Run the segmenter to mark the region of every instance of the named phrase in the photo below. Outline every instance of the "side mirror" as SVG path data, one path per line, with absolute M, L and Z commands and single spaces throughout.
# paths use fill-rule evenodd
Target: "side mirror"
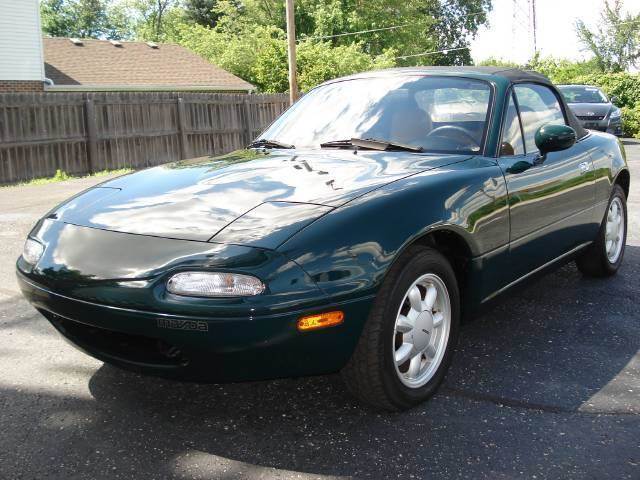
M 619 100 L 617 96 L 614 96 L 610 97 L 610 100 L 612 104 L 617 105 L 617 104 Z
M 575 130 L 567 125 L 547 124 L 539 128 L 535 135 L 535 143 L 540 152 L 544 157 L 547 153 L 565 150 L 571 147 L 575 144 L 577 138 Z

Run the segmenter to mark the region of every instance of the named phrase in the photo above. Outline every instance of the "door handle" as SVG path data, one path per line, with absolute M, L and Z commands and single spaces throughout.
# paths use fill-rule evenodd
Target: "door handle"
M 591 168 L 591 166 L 589 162 L 581 162 L 578 166 L 580 170 L 581 174 L 587 173 Z

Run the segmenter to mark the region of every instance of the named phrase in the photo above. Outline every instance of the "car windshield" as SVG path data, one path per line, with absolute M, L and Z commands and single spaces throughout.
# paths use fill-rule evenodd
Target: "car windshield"
M 487 82 L 457 77 L 391 76 L 376 78 L 365 78 L 340 81 L 313 89 L 270 126 L 258 139 L 267 139 L 299 148 L 349 148 L 349 139 L 373 139 L 388 144 L 388 149 L 413 148 L 418 151 L 456 153 L 478 153 L 482 148 L 491 96 L 491 89 Z
M 572 86 L 562 86 L 558 87 L 568 103 L 608 103 L 609 101 L 604 93 L 601 92 L 598 88 L 594 87 Z

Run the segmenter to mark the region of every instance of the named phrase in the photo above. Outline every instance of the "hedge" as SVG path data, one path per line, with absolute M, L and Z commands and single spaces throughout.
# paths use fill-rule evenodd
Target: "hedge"
M 624 107 L 622 108 L 623 130 L 624 134 L 631 137 L 640 138 L 640 108 L 638 107 L 634 108 Z

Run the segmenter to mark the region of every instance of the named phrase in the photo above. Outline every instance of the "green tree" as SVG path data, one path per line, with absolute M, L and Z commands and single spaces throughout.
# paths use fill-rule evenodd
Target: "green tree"
M 477 63 L 478 66 L 491 66 L 511 68 L 520 68 L 521 66 L 514 62 L 502 59 L 502 58 L 490 57 Z
M 222 14 L 218 8 L 218 0 L 185 0 L 183 7 L 185 11 L 185 17 L 187 21 L 208 27 L 215 27 L 219 19 Z
M 594 55 L 601 70 L 609 72 L 620 72 L 625 71 L 631 66 L 635 66 L 640 58 L 640 15 L 622 14 L 622 0 L 606 0 L 601 15 L 600 22 L 596 30 L 589 29 L 582 20 L 578 20 L 576 24 L 576 31 L 580 40 Z
M 296 0 L 296 26 L 298 42 L 298 65 L 299 83 L 303 91 L 327 79 L 360 71 L 397 65 L 471 63 L 467 44 L 482 24 L 486 23 L 486 16 L 491 6 L 491 0 L 451 0 L 445 3 L 438 0 L 378 0 L 363 4 L 362 0 Z M 183 23 L 177 30 L 176 41 L 259 87 L 262 91 L 279 92 L 288 89 L 284 1 L 280 0 L 244 0 L 241 4 L 226 0 L 218 0 L 213 10 L 217 20 L 214 28 L 207 28 L 201 24 Z M 423 53 L 448 50 L 435 55 Z
M 372 55 L 379 55 L 392 48 L 401 56 L 408 56 L 399 63 L 408 65 L 421 64 L 449 64 L 472 63 L 468 48 L 470 40 L 487 20 L 487 14 L 491 7 L 491 0 L 453 0 L 445 2 L 440 0 L 381 0 L 365 2 L 361 0 L 296 0 L 296 33 L 299 39 L 311 38 L 329 42 L 334 46 L 359 44 L 363 50 Z M 285 31 L 284 1 L 279 0 L 244 0 L 242 13 L 254 24 L 274 26 Z M 447 53 L 432 55 L 421 55 L 422 53 L 448 49 Z
M 40 9 L 43 33 L 56 37 L 102 38 L 113 39 L 128 39 L 133 37 L 133 24 L 128 13 L 123 10 L 119 3 L 115 3 L 104 0 L 42 0 Z
M 175 38 L 178 26 L 186 21 L 184 10 L 181 6 L 179 0 L 120 0 L 113 3 L 108 13 L 110 29 L 123 38 L 131 38 L 142 41 L 169 41 Z
M 440 47 L 436 50 L 447 49 L 447 52 L 439 53 L 429 56 L 430 63 L 434 65 L 469 65 L 474 63 L 471 56 L 469 40 L 475 37 L 480 27 L 488 22 L 488 14 L 492 7 L 492 0 L 458 0 L 453 2 L 428 2 L 424 12 L 435 19 L 427 33 L 436 39 L 436 44 Z M 415 57 L 415 63 L 424 62 L 420 57 Z
M 127 40 L 131 40 L 136 39 L 135 33 L 136 23 L 130 12 L 120 3 L 115 2 L 109 5 L 107 9 L 107 22 L 105 34 L 106 38 L 110 39 Z
M 257 86 L 261 91 L 270 93 L 285 92 L 288 88 L 287 48 L 285 31 L 273 26 L 256 26 L 242 19 L 233 19 L 233 14 L 222 16 L 216 29 L 211 29 L 198 25 L 181 25 L 179 42 L 196 53 Z M 300 88 L 305 91 L 328 79 L 361 71 L 394 66 L 393 51 L 377 56 L 373 56 L 363 51 L 359 44 L 340 46 L 334 46 L 329 42 L 321 42 L 314 40 L 303 40 L 298 43 L 298 71 Z
M 55 37 L 60 37 L 69 36 L 73 28 L 73 21 L 71 13 L 65 0 L 43 0 L 40 5 L 41 19 L 43 33 Z
M 172 11 L 176 4 L 176 0 L 135 0 L 130 3 L 132 9 L 136 12 L 139 19 L 136 29 L 137 36 L 144 40 L 161 41 L 165 40 L 167 36 L 167 26 L 171 24 L 171 20 L 175 21 L 174 15 L 182 16 L 182 12 Z
M 79 37 L 84 38 L 98 38 L 106 34 L 108 22 L 106 10 L 106 1 L 102 0 L 76 0 L 70 4 L 75 28 Z
M 108 22 L 106 10 L 107 6 L 105 0 L 44 0 L 41 5 L 41 12 L 43 31 L 52 36 L 62 36 L 86 38 L 98 38 L 105 35 L 108 30 Z
M 561 84 L 564 83 L 570 83 L 576 78 L 585 75 L 596 73 L 602 73 L 602 69 L 597 60 L 593 59 L 585 61 L 572 61 L 565 59 L 554 58 L 553 56 L 543 57 L 537 52 L 523 68 L 536 71 L 548 77 L 555 83 Z

